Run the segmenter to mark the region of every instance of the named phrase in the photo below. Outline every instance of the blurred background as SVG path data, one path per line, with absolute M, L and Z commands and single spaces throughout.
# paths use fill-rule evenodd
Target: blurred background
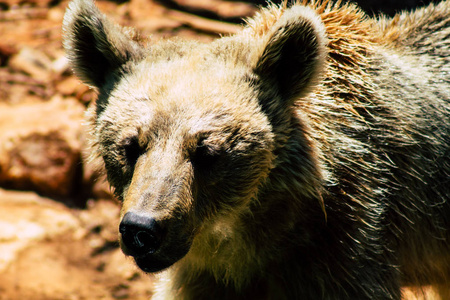
M 100 174 L 96 174 L 82 158 L 84 149 L 83 112 L 96 95 L 73 76 L 61 46 L 61 24 L 68 1 L 52 0 L 0 0 L 0 299 L 149 299 L 152 289 L 152 277 L 142 274 L 119 250 L 117 240 L 119 205 L 115 200 L 108 185 Z M 100 9 L 122 25 L 135 27 L 145 35 L 151 35 L 151 41 L 175 36 L 207 42 L 238 30 L 242 19 L 253 15 L 259 6 L 267 5 L 264 0 L 233 1 L 217 0 L 117 0 L 96 2 Z M 390 15 L 403 9 L 409 9 L 427 4 L 430 0 L 359 0 L 361 7 L 370 14 L 384 13 Z M 413 290 L 407 290 L 408 295 L 413 299 Z

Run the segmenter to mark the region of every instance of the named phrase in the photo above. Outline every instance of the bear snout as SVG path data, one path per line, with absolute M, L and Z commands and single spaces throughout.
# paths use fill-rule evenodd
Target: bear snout
M 125 254 L 133 257 L 138 267 L 145 272 L 150 273 L 160 271 L 167 268 L 175 263 L 186 255 L 190 249 L 193 237 L 185 232 L 186 228 L 191 228 L 183 222 L 173 222 L 176 220 L 162 221 L 149 214 L 133 211 L 129 211 L 125 213 L 119 226 L 121 248 Z
M 124 216 L 120 224 L 119 229 L 121 236 L 123 246 L 123 251 L 130 256 L 137 257 L 153 253 L 158 250 L 162 242 L 164 235 L 163 230 L 159 223 L 152 217 L 132 212 L 127 212 Z

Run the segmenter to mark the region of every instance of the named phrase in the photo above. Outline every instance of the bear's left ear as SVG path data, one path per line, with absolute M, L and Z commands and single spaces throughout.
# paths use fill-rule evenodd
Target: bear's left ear
M 97 9 L 92 0 L 73 0 L 69 5 L 63 20 L 63 29 L 64 35 L 63 44 L 75 73 L 82 81 L 91 86 L 101 89 L 106 85 L 112 74 L 118 70 L 131 60 L 138 60 L 142 58 L 144 53 L 144 48 L 131 38 L 127 33 L 125 29 L 113 23 Z
M 294 6 L 286 11 L 272 27 L 268 34 L 268 39 L 257 61 L 254 71 L 261 81 L 262 88 L 276 89 L 277 94 L 281 96 L 283 103 L 278 103 L 285 107 L 291 105 L 297 99 L 306 95 L 318 81 L 324 68 L 327 53 L 326 46 L 327 40 L 324 26 L 319 16 L 310 8 L 299 6 Z

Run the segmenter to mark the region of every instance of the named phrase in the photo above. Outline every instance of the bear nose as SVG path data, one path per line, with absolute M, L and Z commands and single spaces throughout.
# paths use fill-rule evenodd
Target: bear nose
M 154 218 L 132 212 L 127 212 L 120 223 L 119 230 L 122 236 L 122 243 L 126 246 L 127 254 L 133 256 L 140 256 L 146 254 L 155 252 L 160 246 L 162 238 L 162 229 Z

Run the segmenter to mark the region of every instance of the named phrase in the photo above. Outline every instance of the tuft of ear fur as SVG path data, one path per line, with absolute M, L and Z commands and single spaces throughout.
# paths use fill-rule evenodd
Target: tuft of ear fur
M 140 59 L 143 55 L 143 47 L 133 40 L 126 34 L 124 29 L 108 20 L 106 16 L 101 13 L 91 0 L 75 0 L 70 3 L 63 20 L 63 31 L 64 37 L 63 44 L 76 75 L 87 84 L 99 88 L 103 87 L 106 83 L 109 76 L 126 64 L 128 61 Z
M 295 6 L 286 10 L 283 14 L 267 33 L 268 39 L 253 71 L 260 77 L 262 83 L 271 88 L 275 87 L 278 93 L 284 101 L 283 105 L 289 106 L 297 99 L 306 95 L 319 80 L 325 65 L 327 53 L 327 40 L 324 25 L 319 16 L 310 8 L 301 6 Z

